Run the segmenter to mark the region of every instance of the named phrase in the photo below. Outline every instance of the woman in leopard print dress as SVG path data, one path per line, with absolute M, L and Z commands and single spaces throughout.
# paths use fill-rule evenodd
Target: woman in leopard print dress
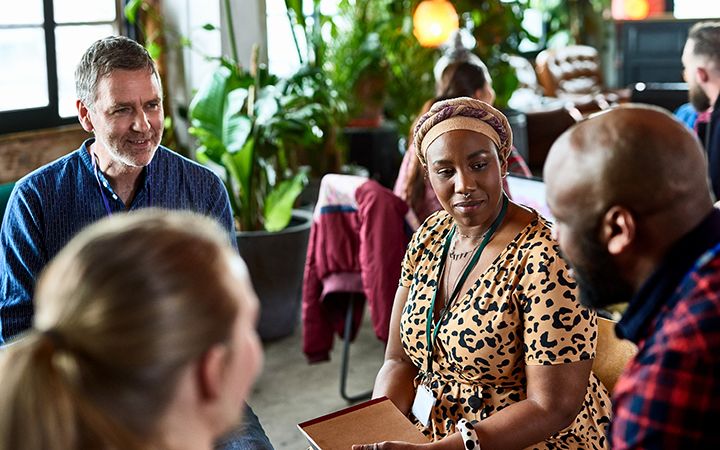
M 550 224 L 535 211 L 509 201 L 501 188 L 512 137 L 506 118 L 488 104 L 468 97 L 436 103 L 419 121 L 415 133 L 418 156 L 444 209 L 430 216 L 416 232 L 408 248 L 396 297 L 385 361 L 376 378 L 374 396 L 388 396 L 433 442 L 427 448 L 450 449 L 476 448 L 491 449 L 607 449 L 605 434 L 611 406 L 607 391 L 591 370 L 597 334 L 595 314 L 578 303 L 575 283 L 551 235 Z M 386 442 L 354 448 L 407 449 L 416 447 L 406 443 Z

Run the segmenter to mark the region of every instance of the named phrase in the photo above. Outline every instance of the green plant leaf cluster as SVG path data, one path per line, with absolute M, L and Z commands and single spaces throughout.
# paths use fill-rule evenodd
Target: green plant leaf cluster
M 324 63 L 328 49 L 327 35 L 334 26 L 332 18 L 321 13 L 320 0 L 305 0 L 312 2 L 312 13 L 305 15 L 303 7 L 303 0 L 285 0 L 286 9 L 294 43 L 301 65 L 297 72 L 287 79 L 284 88 L 285 94 L 294 95 L 299 103 L 303 103 L 313 115 L 306 117 L 312 125 L 313 132 L 319 139 L 313 142 L 304 142 L 302 146 L 297 146 L 294 153 L 299 163 L 309 165 L 312 176 L 319 178 L 328 172 L 338 172 L 343 162 L 344 149 L 338 137 L 341 129 L 347 121 L 347 107 L 345 101 L 338 94 L 330 75 L 324 68 Z M 301 49 L 300 41 L 307 44 L 304 53 Z
M 334 20 L 332 39 L 326 52 L 326 68 L 341 98 L 347 102 L 350 116 L 359 110 L 361 100 L 356 97 L 356 84 L 365 76 L 380 76 L 386 80 L 385 116 L 394 122 L 401 133 L 406 136 L 418 112 L 426 101 L 434 97 L 433 67 L 441 54 L 439 50 L 422 47 L 414 37 L 412 15 L 420 0 L 340 0 L 339 5 L 340 14 Z M 529 0 L 452 0 L 456 9 L 471 30 L 478 43 L 474 51 L 488 65 L 497 97 L 497 105 L 503 108 L 518 85 L 515 73 L 506 60 L 506 54 L 519 54 L 518 47 L 523 39 L 538 40 L 523 28 L 522 19 Z
M 438 50 L 421 47 L 412 33 L 412 12 L 417 1 L 413 0 L 340 0 L 339 13 L 334 22 L 325 67 L 341 97 L 348 105 L 349 117 L 362 110 L 362 102 L 383 100 L 386 117 L 394 123 L 402 134 L 406 135 L 417 113 L 427 99 L 432 97 L 434 92 L 433 65 L 439 54 Z M 368 77 L 385 86 L 384 98 L 357 98 L 357 88 L 359 83 Z
M 239 230 L 256 230 L 279 231 L 289 224 L 294 203 L 307 181 L 307 170 L 296 166 L 292 157 L 292 151 L 295 147 L 317 143 L 320 139 L 311 120 L 317 107 L 288 86 L 288 82 L 269 74 L 265 68 L 259 68 L 254 75 L 224 58 L 221 64 L 201 86 L 191 101 L 189 115 L 192 125 L 189 131 L 198 141 L 196 156 L 200 162 L 217 164 L 225 170 L 224 182 L 231 198 L 231 203 Z
M 589 45 L 601 50 L 605 47 L 606 38 L 608 33 L 607 27 L 608 23 L 604 15 L 609 9 L 611 4 L 611 0 L 530 0 L 530 5 L 544 12 L 546 22 L 548 47 L 576 44 Z
M 320 30 L 330 22 L 319 14 L 319 0 L 315 0 L 312 19 L 302 15 L 302 0 L 287 0 L 288 15 L 293 31 L 302 30 L 304 38 L 310 45 L 306 54 L 299 52 L 298 35 L 294 37 L 303 66 L 291 77 L 281 78 L 269 73 L 266 67 L 252 63 L 249 71 L 238 66 L 231 13 L 226 15 L 228 36 L 231 42 L 232 58 L 219 58 L 219 67 L 196 92 L 189 107 L 190 131 L 199 144 L 195 155 L 200 162 L 220 166 L 224 173 L 224 182 L 229 192 L 238 230 L 256 230 L 279 231 L 287 226 L 292 216 L 292 210 L 310 175 L 320 176 L 339 167 L 341 160 L 336 142 L 337 131 L 346 114 L 345 105 L 337 94 L 326 72 L 321 69 L 325 46 Z M 230 1 L 225 0 L 226 11 L 230 11 Z M 257 62 L 257 47 L 252 59 Z M 205 29 L 216 30 L 209 25 Z

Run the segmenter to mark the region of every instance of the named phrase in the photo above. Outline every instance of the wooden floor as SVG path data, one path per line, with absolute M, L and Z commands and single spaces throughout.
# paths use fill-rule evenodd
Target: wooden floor
M 302 351 L 301 330 L 299 325 L 294 334 L 284 339 L 264 344 L 265 363 L 263 372 L 256 383 L 251 397 L 248 402 L 256 413 L 276 450 L 305 449 L 309 446 L 302 434 L 298 430 L 295 424 L 349 406 L 339 393 L 339 376 L 342 351 L 342 341 L 336 337 L 335 346 L 329 362 L 308 365 Z M 348 377 L 347 394 L 352 395 L 371 389 L 376 374 L 382 363 L 384 351 L 384 344 L 376 338 L 366 312 L 364 320 L 357 339 L 350 347 L 350 369 Z

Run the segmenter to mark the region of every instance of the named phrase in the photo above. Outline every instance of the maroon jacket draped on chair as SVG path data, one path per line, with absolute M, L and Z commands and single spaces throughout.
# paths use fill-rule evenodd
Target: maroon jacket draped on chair
M 353 176 L 332 174 L 323 178 L 310 235 L 304 276 L 302 308 L 303 332 L 303 350 L 309 362 L 328 361 L 335 333 L 342 336 L 350 291 L 360 293 L 368 303 L 371 318 L 376 336 L 387 343 L 392 304 L 400 275 L 401 263 L 410 237 L 405 218 L 408 208 L 405 202 L 374 180 Z M 364 301 L 356 302 L 352 337 L 356 334 L 362 319 Z

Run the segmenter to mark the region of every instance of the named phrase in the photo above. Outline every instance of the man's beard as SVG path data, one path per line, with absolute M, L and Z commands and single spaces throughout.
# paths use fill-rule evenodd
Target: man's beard
M 578 284 L 581 304 L 592 309 L 601 309 L 610 305 L 629 301 L 634 293 L 632 286 L 621 277 L 612 257 L 605 247 L 600 244 L 595 234 L 587 233 L 581 233 L 582 238 L 578 245 L 582 260 L 581 264 L 571 264 L 568 260 L 573 269 L 575 279 Z
M 696 85 L 689 85 L 689 90 L 688 94 L 689 100 L 695 110 L 699 112 L 703 112 L 709 109 L 711 105 L 711 101 L 707 95 L 700 86 Z

